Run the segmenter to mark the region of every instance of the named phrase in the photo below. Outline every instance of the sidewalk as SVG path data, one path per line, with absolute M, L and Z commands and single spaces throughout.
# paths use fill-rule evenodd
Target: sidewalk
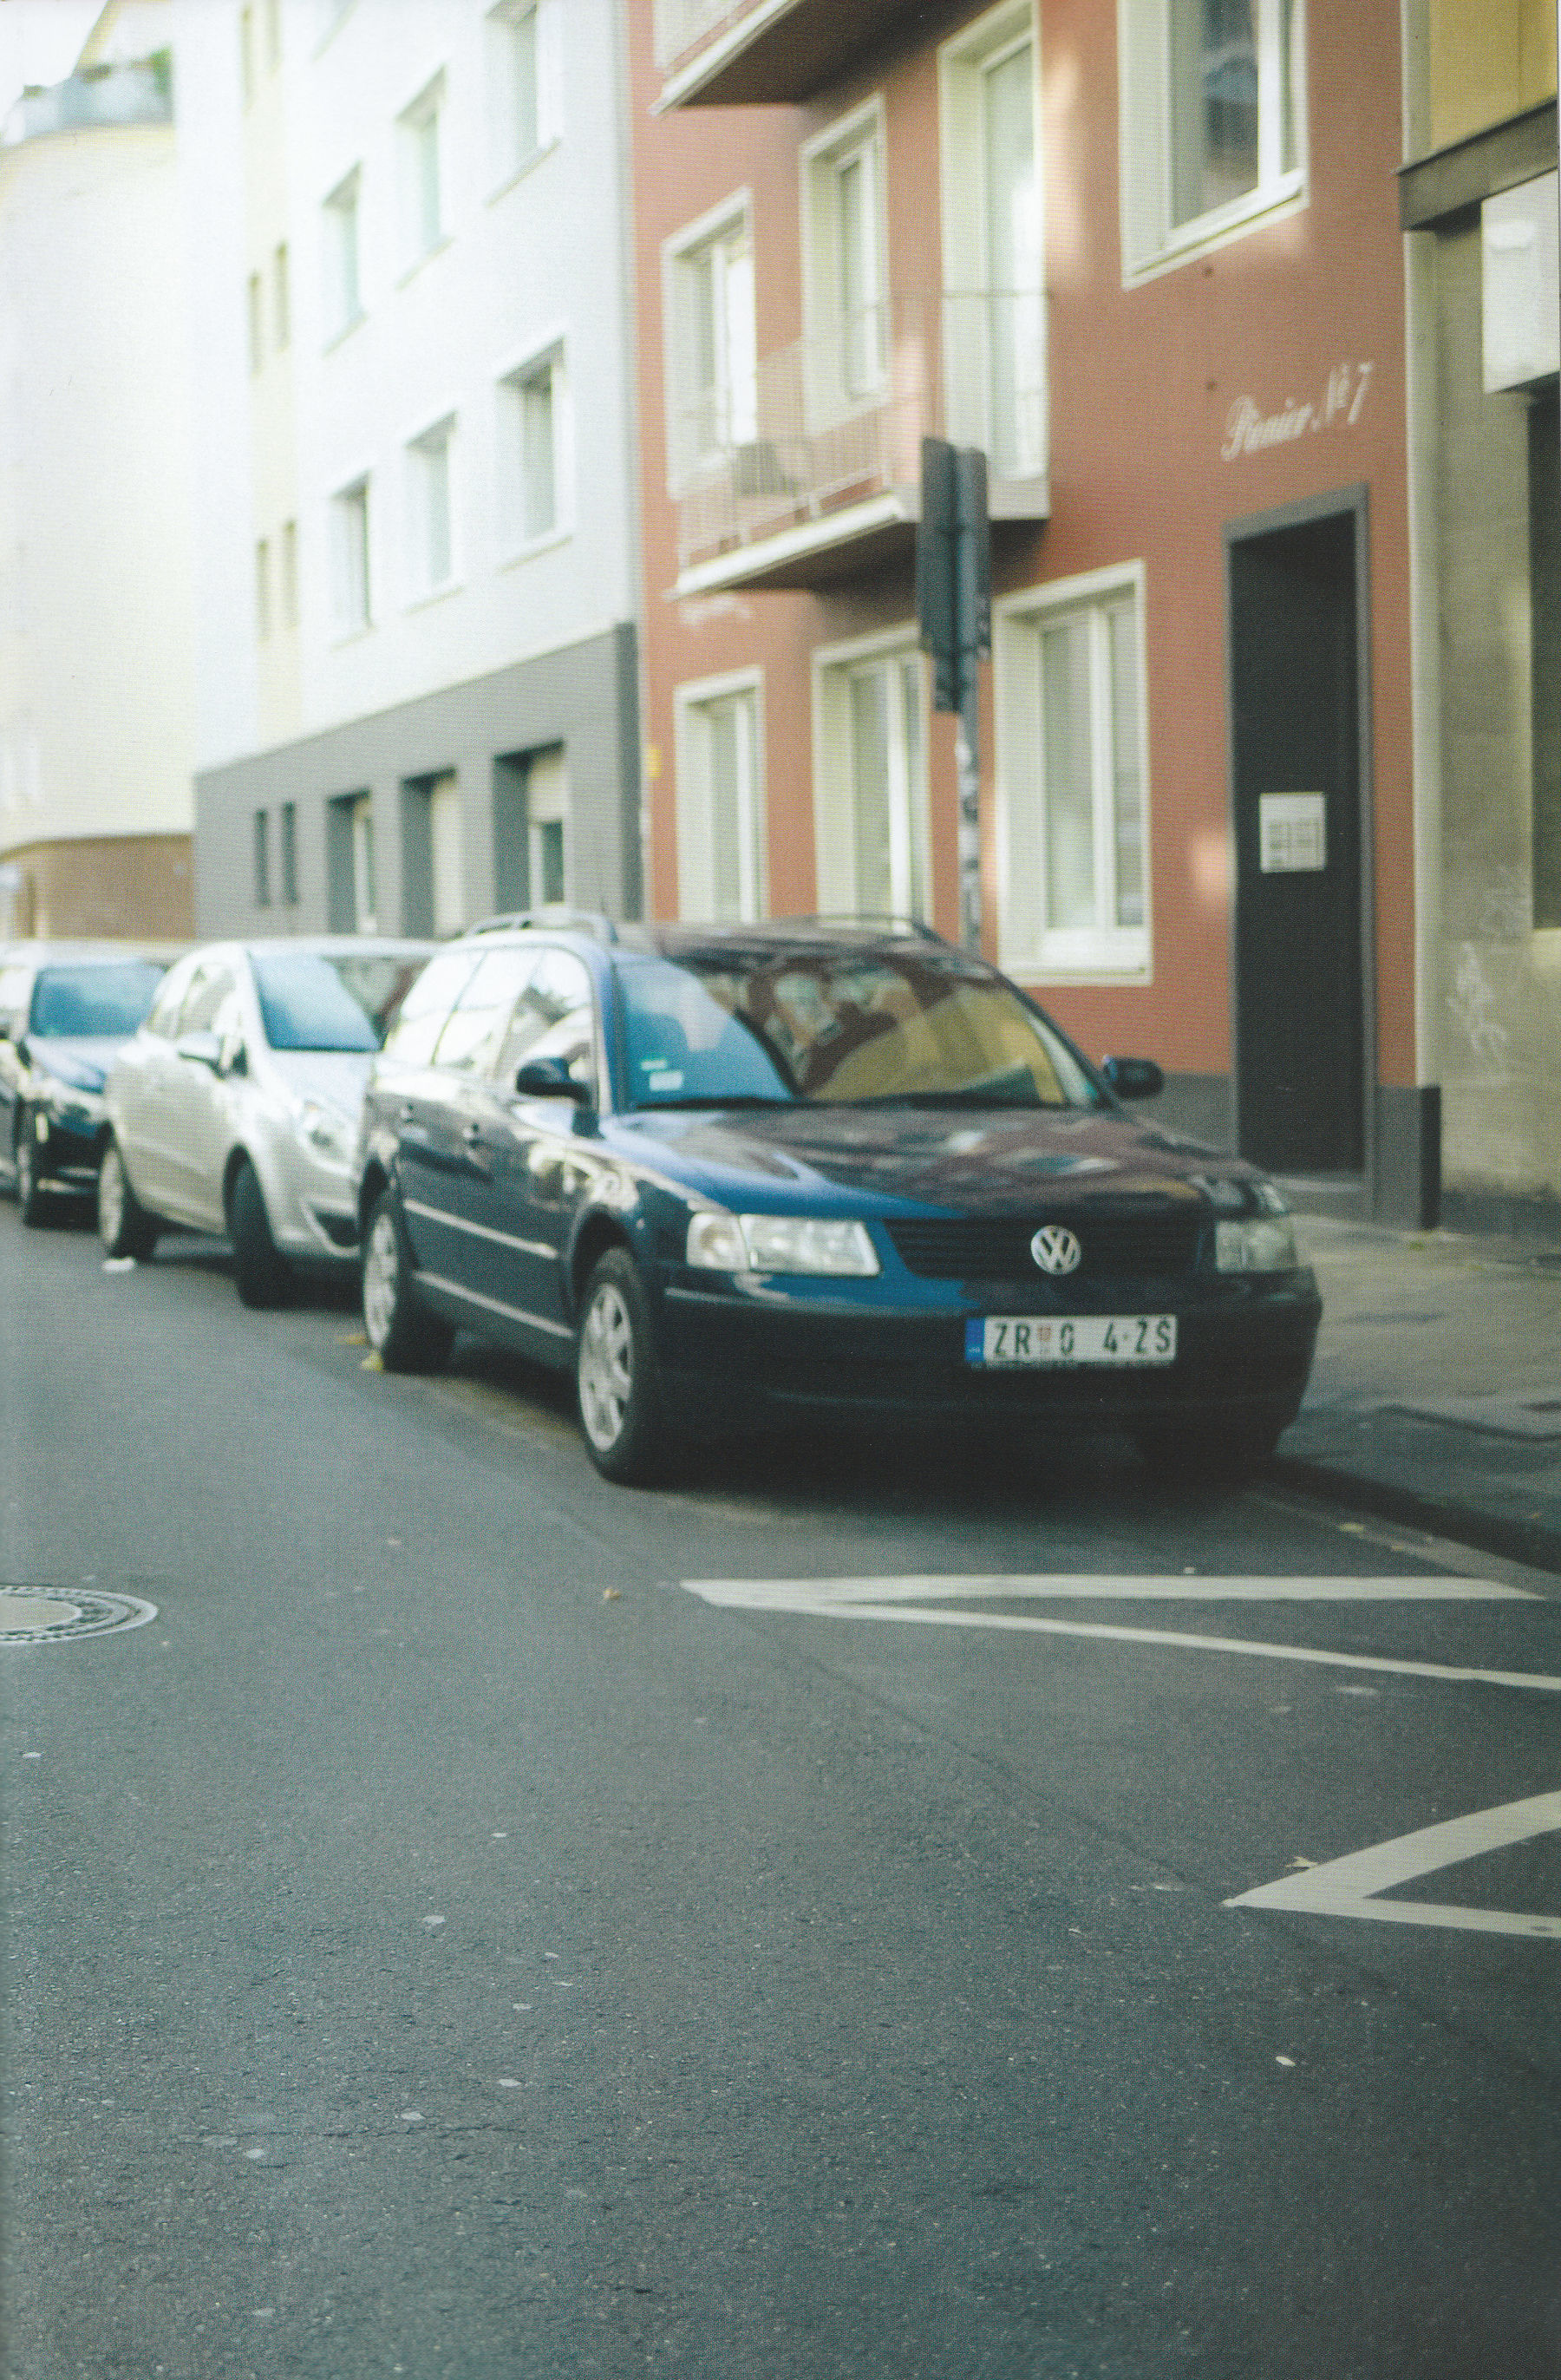
M 1302 1214 L 1297 1217 L 1298 1237 L 1319 1279 L 1325 1310 L 1312 1380 L 1301 1415 L 1280 1442 L 1277 1474 L 1393 1519 L 1436 1531 L 1501 1556 L 1561 1573 L 1561 1247 L 1433 1232 L 1409 1234 Z

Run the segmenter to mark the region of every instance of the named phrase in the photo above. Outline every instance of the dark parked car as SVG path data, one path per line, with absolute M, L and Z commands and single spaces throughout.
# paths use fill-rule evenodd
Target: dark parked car
M 1247 1461 L 1269 1451 L 1300 1406 L 1321 1310 L 1281 1194 L 1250 1167 L 1132 1122 L 1119 1095 L 1158 1087 L 1159 1071 L 1144 1060 L 1090 1064 L 1032 1002 L 994 969 L 922 929 L 802 919 L 744 927 L 562 928 L 541 912 L 537 921 L 478 930 L 434 959 L 405 1001 L 366 1091 L 360 1149 L 364 1309 L 370 1342 L 392 1369 L 438 1363 L 462 1324 L 575 1374 L 587 1449 L 609 1477 L 652 1477 L 679 1433 L 751 1427 L 802 1414 L 1125 1427 L 1155 1455 L 1188 1450 Z
M 12 945 L 0 953 L 0 1175 L 15 1191 L 24 1223 L 36 1223 L 49 1191 L 91 1192 L 107 1135 L 103 1095 L 108 1067 L 121 1044 L 135 1032 L 155 995 L 171 953 L 123 944 L 35 942 Z

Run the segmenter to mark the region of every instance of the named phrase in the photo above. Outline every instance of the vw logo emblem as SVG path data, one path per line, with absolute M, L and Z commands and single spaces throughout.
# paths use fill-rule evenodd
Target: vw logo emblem
M 1079 1269 L 1083 1257 L 1082 1245 L 1076 1235 L 1065 1226 L 1051 1224 L 1040 1227 L 1030 1243 L 1031 1255 L 1039 1269 L 1054 1277 L 1068 1274 Z

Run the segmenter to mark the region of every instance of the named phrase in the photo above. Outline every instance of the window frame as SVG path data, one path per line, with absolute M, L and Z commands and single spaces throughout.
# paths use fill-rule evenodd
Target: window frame
M 559 142 L 561 136 L 560 73 L 556 49 L 558 34 L 557 12 L 552 0 L 495 0 L 484 12 L 485 67 L 489 92 L 488 130 L 490 200 L 497 199 L 529 173 Z M 535 140 L 530 148 L 524 151 L 514 138 L 511 52 L 503 46 L 528 18 L 534 25 Z
M 271 858 L 271 813 L 268 808 L 259 808 L 252 812 L 252 883 L 253 905 L 258 909 L 269 909 L 273 905 Z
M 363 321 L 361 225 L 362 166 L 360 160 L 340 177 L 321 200 L 324 295 L 328 298 L 324 347 L 328 351 Z
M 766 755 L 765 677 L 762 667 L 753 666 L 679 685 L 674 690 L 674 798 L 677 847 L 678 914 L 681 918 L 716 920 L 716 908 L 708 855 L 712 846 L 714 787 L 710 764 L 710 713 L 722 703 L 746 698 L 751 703 L 750 780 L 746 792 L 748 820 L 746 850 L 743 849 L 741 808 L 739 820 L 740 909 L 734 923 L 758 922 L 770 915 Z
M 879 90 L 812 137 L 800 149 L 803 308 L 805 333 L 805 409 L 810 424 L 821 426 L 873 409 L 889 393 L 892 288 L 889 243 L 889 161 L 886 99 Z M 857 386 L 843 352 L 850 336 L 840 273 L 841 237 L 840 176 L 845 166 L 863 154 L 873 157 L 876 224 L 873 265 L 877 295 L 861 311 L 877 310 L 876 367 Z M 826 344 L 841 342 L 841 358 L 827 357 Z
M 261 373 L 266 358 L 264 290 L 263 274 L 256 269 L 248 274 L 247 282 L 247 331 L 249 376 L 253 379 Z
M 447 100 L 447 71 L 442 65 L 425 79 L 414 99 L 398 112 L 395 122 L 400 228 L 404 281 L 447 245 L 452 236 L 449 217 L 447 160 L 444 121 Z M 431 227 L 428 216 L 425 142 L 431 129 L 434 212 Z
M 412 608 L 448 593 L 459 586 L 455 458 L 459 419 L 453 407 L 402 443 L 405 500 L 406 607 Z M 445 566 L 442 575 L 435 572 L 430 501 L 432 460 L 436 452 L 442 457 L 445 553 Z
M 748 440 L 758 437 L 756 270 L 753 192 L 746 185 L 677 230 L 662 242 L 663 370 L 668 490 L 675 496 L 710 471 L 732 446 L 748 441 L 719 437 L 711 447 L 702 448 L 684 428 L 687 417 L 707 393 L 696 387 L 687 334 L 691 320 L 686 300 L 700 258 L 733 245 L 733 233 L 747 252 L 752 320 L 753 388 Z M 722 351 L 723 310 L 718 303 L 712 315 L 712 342 L 717 351 L 717 373 L 709 394 L 720 420 L 730 430 L 739 423 L 729 344 Z
M 574 428 L 570 396 L 567 335 L 560 328 L 496 376 L 498 518 L 502 564 L 522 561 L 567 539 L 574 533 Z M 527 478 L 524 444 L 526 421 L 525 391 L 545 372 L 549 374 L 551 435 L 552 520 L 547 528 L 532 531 L 526 522 Z
M 272 353 L 284 353 L 291 345 L 292 332 L 291 272 L 289 242 L 283 240 L 274 246 L 272 261 Z
M 371 473 L 366 470 L 358 472 L 333 492 L 330 500 L 332 615 L 334 641 L 340 643 L 362 634 L 374 625 L 374 578 L 370 510 Z M 356 559 L 356 574 L 361 585 L 361 610 L 349 613 L 343 600 L 355 560 L 343 544 L 349 506 L 362 511 L 361 555 Z
M 263 537 L 256 540 L 254 551 L 255 631 L 257 643 L 263 644 L 270 640 L 274 628 L 274 610 L 272 594 L 271 543 L 269 538 Z
M 1295 164 L 1286 169 L 1282 164 L 1283 126 L 1275 112 L 1282 104 L 1280 0 L 1252 0 L 1258 12 L 1259 123 L 1259 179 L 1253 189 L 1179 225 L 1172 223 L 1170 55 L 1168 12 L 1177 0 L 1118 0 L 1119 215 L 1124 287 L 1135 285 L 1306 207 L 1310 202 L 1309 126 L 1309 32 L 1307 0 L 1293 0 L 1292 58 Z M 1265 174 L 1264 162 L 1278 144 L 1281 169 Z
M 916 663 L 920 695 L 921 770 L 919 786 L 910 781 L 908 752 L 905 756 L 907 804 L 920 804 L 920 844 L 926 857 L 925 922 L 932 923 L 936 904 L 930 753 L 931 675 L 914 619 L 876 634 L 817 649 L 813 655 L 814 813 L 816 844 L 816 900 L 823 913 L 856 914 L 864 908 L 857 883 L 855 823 L 856 783 L 851 749 L 850 686 L 853 676 L 876 664 Z M 917 820 L 907 807 L 907 864 L 914 867 Z M 848 788 L 849 809 L 840 789 Z
M 1154 953 L 1152 781 L 1149 741 L 1144 564 L 1135 560 L 1020 589 L 994 606 L 994 681 L 996 724 L 995 820 L 999 892 L 998 922 L 998 965 L 1021 981 L 1049 984 L 1152 983 Z M 1042 631 L 1080 616 L 1103 620 L 1126 599 L 1132 604 L 1137 680 L 1137 717 L 1144 915 L 1142 925 L 1054 929 L 1043 922 L 1031 948 L 1016 930 L 1012 892 L 1022 864 L 1016 845 L 1016 812 L 1022 800 L 1035 806 L 1035 843 L 1044 856 L 1046 829 L 1044 704 L 1040 677 Z M 1098 706 L 1102 686 L 1098 663 L 1091 658 L 1092 808 L 1097 853 L 1107 832 L 1102 807 L 1112 800 L 1111 696 L 1107 679 L 1103 720 Z M 1044 920 L 1048 889 L 1042 876 L 1041 906 Z

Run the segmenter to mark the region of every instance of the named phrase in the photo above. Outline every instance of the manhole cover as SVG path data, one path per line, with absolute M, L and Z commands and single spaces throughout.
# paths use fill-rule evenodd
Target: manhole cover
M 0 1588 L 0 1646 L 61 1641 L 139 1627 L 156 1617 L 156 1606 L 135 1597 L 82 1589 L 12 1585 Z

